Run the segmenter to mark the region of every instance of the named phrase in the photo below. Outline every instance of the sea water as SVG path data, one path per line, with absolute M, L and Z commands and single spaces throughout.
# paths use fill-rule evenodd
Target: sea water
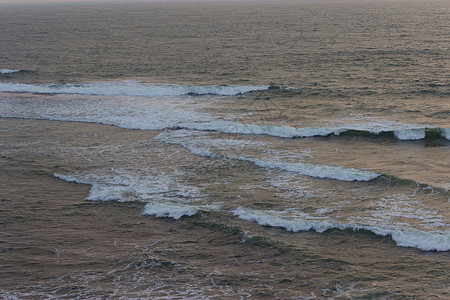
M 0 12 L 1 35 L 0 40 L 0 115 L 5 129 L 0 146 L 3 160 L 25 162 L 25 156 L 45 167 L 52 180 L 89 185 L 86 201 L 124 203 L 114 209 L 127 210 L 126 202 L 141 206 L 135 217 L 168 218 L 175 224 L 193 223 L 191 230 L 208 227 L 221 238 L 224 230 L 236 230 L 228 239 L 243 243 L 260 238 L 265 242 L 250 244 L 262 251 L 271 251 L 280 244 L 292 251 L 288 256 L 267 258 L 264 265 L 283 285 L 273 284 L 272 292 L 240 278 L 239 287 L 228 278 L 216 289 L 201 279 L 190 293 L 184 284 L 188 262 L 175 255 L 169 265 L 175 269 L 173 288 L 140 290 L 140 283 L 126 291 L 131 277 L 145 281 L 149 274 L 129 268 L 120 272 L 125 281 L 115 280 L 117 296 L 209 296 L 352 297 L 448 297 L 450 153 L 448 30 L 450 7 L 446 1 L 364 2 L 341 1 L 205 3 L 2 6 Z M 34 294 L 22 287 L 2 286 L 0 291 L 9 296 L 48 295 L 59 290 L 42 280 Z M 314 266 L 315 273 L 303 278 L 278 278 L 280 270 L 289 269 L 294 256 L 297 264 Z M 204 272 L 225 274 L 230 262 L 221 261 L 212 247 L 209 254 L 218 263 L 214 269 L 202 266 Z M 64 127 L 55 121 L 70 123 L 58 136 L 37 128 Z M 91 133 L 101 126 L 115 126 L 118 134 Z M 68 295 L 101 295 L 89 285 L 84 285 L 85 293 Z M 375 274 L 369 278 L 358 277 L 364 267 Z M 194 282 L 203 276 L 192 269 L 188 272 Z M 167 282 L 167 276 L 160 273 L 153 280 Z M 88 123 L 92 127 L 82 132 L 77 126 Z M 58 286 L 74 285 L 67 277 Z M 257 272 L 251 277 L 262 281 L 263 274 Z M 97 262 L 107 270 L 110 261 Z M 383 254 L 395 257 L 383 261 Z

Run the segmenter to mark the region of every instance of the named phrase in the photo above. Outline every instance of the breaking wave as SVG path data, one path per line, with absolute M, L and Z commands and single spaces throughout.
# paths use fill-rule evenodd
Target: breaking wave
M 142 214 L 162 218 L 172 218 L 177 220 L 184 216 L 192 216 L 201 211 L 220 211 L 224 208 L 219 204 L 204 204 L 184 203 L 181 197 L 185 198 L 187 194 L 197 197 L 191 190 L 179 192 L 172 196 L 167 194 L 167 188 L 160 184 L 141 187 L 123 181 L 111 183 L 99 182 L 99 178 L 79 175 L 65 175 L 54 173 L 54 177 L 68 182 L 91 185 L 91 190 L 86 200 L 95 201 L 116 201 L 120 202 L 137 201 L 145 203 Z M 428 232 L 407 227 L 403 228 L 386 227 L 375 225 L 353 223 L 340 223 L 330 220 L 311 220 L 299 218 L 290 219 L 267 212 L 238 207 L 229 211 L 238 218 L 246 221 L 255 222 L 262 226 L 279 227 L 293 232 L 313 230 L 320 233 L 333 229 L 359 231 L 363 230 L 372 232 L 380 236 L 391 236 L 398 246 L 415 248 L 427 251 L 450 251 L 450 236 L 447 231 L 437 230 Z M 107 177 L 102 177 L 103 181 L 108 181 Z M 160 178 L 159 183 L 165 178 Z
M 249 157 L 237 156 L 233 155 L 219 154 L 208 148 L 203 146 L 196 145 L 192 142 L 187 142 L 170 135 L 170 133 L 162 133 L 155 137 L 155 140 L 171 144 L 175 144 L 184 147 L 194 154 L 210 157 L 217 158 L 223 157 L 236 160 L 252 162 L 257 166 L 268 169 L 276 169 L 284 171 L 297 173 L 303 175 L 319 178 L 324 178 L 335 179 L 345 181 L 370 181 L 380 176 L 381 174 L 374 172 L 367 171 L 350 168 L 339 167 L 320 164 L 300 163 L 302 162 L 294 163 L 257 159 Z
M 21 70 L 4 69 L 0 69 L 0 74 L 8 74 L 20 72 Z
M 219 120 L 214 122 L 191 124 L 180 124 L 176 128 L 181 128 L 197 130 L 205 130 L 216 131 L 226 133 L 265 135 L 278 137 L 291 138 L 320 137 L 332 136 L 332 135 L 372 137 L 373 138 L 382 137 L 395 138 L 399 140 L 421 140 L 423 139 L 432 140 L 444 138 L 450 141 L 450 128 L 416 127 L 398 125 L 399 129 L 394 129 L 387 126 L 381 129 L 377 128 L 371 129 L 360 129 L 358 125 L 354 125 L 330 127 L 300 127 L 269 125 L 245 124 L 236 122 Z
M 88 196 L 85 200 L 92 201 L 110 201 L 125 202 L 136 201 L 146 203 L 142 214 L 162 218 L 166 217 L 175 219 L 179 219 L 184 216 L 192 216 L 201 210 L 206 210 L 211 211 L 220 209 L 220 205 L 211 204 L 209 205 L 197 205 L 181 203 L 191 197 L 199 197 L 198 191 L 194 187 L 178 186 L 176 187 L 172 184 L 167 184 L 170 179 L 167 175 L 157 179 L 154 184 L 148 184 L 145 180 L 131 179 L 124 176 L 120 179 L 116 178 L 112 179 L 105 175 L 101 176 L 85 175 L 66 175 L 54 173 L 53 177 L 72 183 L 91 185 L 91 189 Z
M 55 173 L 52 175 L 56 178 L 69 182 L 81 184 L 87 184 L 91 186 L 89 194 L 85 200 L 94 201 L 106 201 L 129 202 L 136 201 L 145 203 L 166 201 L 183 202 L 192 202 L 203 197 L 196 187 L 188 186 L 178 182 L 168 175 L 162 174 L 150 174 L 144 175 L 128 174 L 117 168 L 117 174 L 80 174 L 66 175 Z
M 11 117 L 34 118 L 67 121 L 92 122 L 113 125 L 130 129 L 157 130 L 168 129 L 185 129 L 205 131 L 214 131 L 233 134 L 264 135 L 287 138 L 296 138 L 338 136 L 357 136 L 371 138 L 390 138 L 400 140 L 423 140 L 430 141 L 442 139 L 450 140 L 450 128 L 441 128 L 399 123 L 386 120 L 379 120 L 375 122 L 356 122 L 343 120 L 342 124 L 313 127 L 295 127 L 286 125 L 258 124 L 248 124 L 218 118 L 212 114 L 206 113 L 204 109 L 214 105 L 214 101 L 205 99 L 201 106 L 179 97 L 187 95 L 203 95 L 234 96 L 251 92 L 275 89 L 270 85 L 223 86 L 219 85 L 200 86 L 165 84 L 153 84 L 134 81 L 117 81 L 113 82 L 96 82 L 84 84 L 42 84 L 0 83 L 0 92 L 17 92 L 59 94 L 75 94 L 117 96 L 136 96 L 147 101 L 136 99 L 127 99 L 127 105 L 123 106 L 123 99 L 79 99 L 75 101 L 57 101 L 38 99 L 30 103 L 15 99 L 4 99 L 5 105 L 2 109 L 1 117 Z
M 190 205 L 182 204 L 160 203 L 147 203 L 144 208 L 143 215 L 154 216 L 160 218 L 172 218 L 177 220 L 184 216 L 191 216 L 195 215 L 198 211 L 205 210 L 210 211 L 219 209 L 219 206 L 215 205 Z
M 13 83 L 0 83 L 0 91 L 5 92 L 49 93 L 52 94 L 73 94 L 96 95 L 105 95 L 110 96 L 114 95 L 131 96 L 144 96 L 148 97 L 167 96 L 198 95 L 205 95 L 210 94 L 224 96 L 232 96 L 257 91 L 267 90 L 272 87 L 269 85 L 248 85 L 244 86 L 232 85 L 219 85 L 197 86 L 187 85 L 165 84 L 159 84 L 145 83 L 134 81 L 115 81 L 111 82 L 95 82 L 83 84 L 35 84 Z M 12 72 L 17 70 L 8 70 Z
M 313 220 L 307 220 L 299 219 L 291 220 L 261 212 L 240 207 L 233 210 L 233 214 L 239 218 L 246 221 L 255 222 L 262 226 L 279 227 L 293 232 L 313 230 L 319 233 L 322 233 L 330 229 L 351 230 L 356 231 L 363 230 L 370 231 L 379 236 L 391 236 L 397 245 L 403 247 L 411 247 L 427 251 L 446 251 L 450 250 L 450 236 L 447 232 L 439 231 L 429 232 L 413 229 L 384 228 L 376 226 L 366 225 L 361 225 L 354 223 L 339 224 L 325 220 L 321 221 Z

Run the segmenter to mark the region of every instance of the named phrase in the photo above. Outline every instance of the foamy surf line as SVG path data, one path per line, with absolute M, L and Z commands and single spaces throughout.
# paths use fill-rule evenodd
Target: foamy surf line
M 231 159 L 242 161 L 247 161 L 255 164 L 256 166 L 268 169 L 275 169 L 283 171 L 292 172 L 308 176 L 319 178 L 326 178 L 347 181 L 370 181 L 382 175 L 379 173 L 349 168 L 338 167 L 325 165 L 302 163 L 291 163 L 257 159 L 253 158 L 228 155 L 215 153 L 214 151 L 205 147 L 200 147 L 193 144 L 195 143 L 184 142 L 170 136 L 170 133 L 161 133 L 153 139 L 160 141 L 181 146 L 189 150 L 191 153 L 203 156 L 215 158 L 220 158 L 225 157 Z
M 354 124 L 346 126 L 326 127 L 300 127 L 272 125 L 248 124 L 225 120 L 214 120 L 214 121 L 195 123 L 180 123 L 168 129 L 185 129 L 203 131 L 214 131 L 223 133 L 253 135 L 264 135 L 285 138 L 301 138 L 314 137 L 341 136 L 381 137 L 385 136 L 395 138 L 399 140 L 421 140 L 426 138 L 431 139 L 444 138 L 450 141 L 450 128 L 426 127 L 413 126 L 408 124 L 397 124 L 396 128 L 391 128 L 388 126 L 380 128 L 379 127 L 371 129 L 365 124 Z
M 139 201 L 145 204 L 142 214 L 162 218 L 172 218 L 177 220 L 184 216 L 192 216 L 201 211 L 218 211 L 222 206 L 218 204 L 200 205 L 196 205 L 183 203 L 173 203 L 174 198 L 168 198 L 163 195 L 167 195 L 167 189 L 163 187 L 156 188 L 152 187 L 145 192 L 137 190 L 136 184 L 132 184 L 124 182 L 115 182 L 115 184 L 108 184 L 96 182 L 92 180 L 87 180 L 78 175 L 73 176 L 54 173 L 54 177 L 67 182 L 79 184 L 86 184 L 91 186 L 89 194 L 85 200 L 90 201 L 103 201 L 107 202 L 111 201 L 122 202 Z
M 0 74 L 8 74 L 20 72 L 22 70 L 7 69 L 0 69 Z
M 361 122 L 338 125 L 311 127 L 297 127 L 281 125 L 247 124 L 229 120 L 219 119 L 213 115 L 203 111 L 204 106 L 195 108 L 190 106 L 186 103 L 182 110 L 174 110 L 173 105 L 182 105 L 180 97 L 188 95 L 203 95 L 234 96 L 252 92 L 269 90 L 273 87 L 269 85 L 251 85 L 241 86 L 231 85 L 227 86 L 223 85 L 195 86 L 186 85 L 142 83 L 135 81 L 116 81 L 112 82 L 96 82 L 76 85 L 72 84 L 42 84 L 0 83 L 0 92 L 56 94 L 78 94 L 98 96 L 114 96 L 147 97 L 157 101 L 160 106 L 169 106 L 166 110 L 154 110 L 150 107 L 139 107 L 135 109 L 130 101 L 125 108 L 120 102 L 96 99 L 91 101 L 58 102 L 39 99 L 39 115 L 32 103 L 9 99 L 0 104 L 0 116 L 46 119 L 66 121 L 89 122 L 119 126 L 126 129 L 160 130 L 168 128 L 173 129 L 185 129 L 205 131 L 214 131 L 233 134 L 264 135 L 286 138 L 300 138 L 338 135 L 369 137 L 388 137 L 400 140 L 446 139 L 450 141 L 450 128 L 442 128 L 399 123 L 386 120 L 380 120 L 376 122 Z M 159 99 L 156 97 L 172 97 L 180 103 L 173 103 L 165 99 Z M 204 103 L 207 107 L 215 103 Z
M 360 129 L 357 125 L 336 127 L 300 127 L 269 125 L 246 124 L 223 120 L 213 122 L 194 124 L 180 124 L 180 128 L 199 130 L 204 130 L 215 131 L 225 133 L 229 133 L 253 135 L 264 135 L 287 138 L 323 137 L 333 135 L 337 136 L 341 135 L 373 137 L 380 136 L 391 136 L 401 140 L 419 140 L 427 138 L 435 139 L 436 138 L 444 138 L 450 141 L 450 128 L 422 127 L 414 127 L 412 128 L 405 126 L 405 128 L 395 129 L 388 128 L 370 130 L 366 129 Z
M 205 196 L 196 187 L 184 185 L 166 174 L 149 174 L 143 175 L 129 174 L 124 170 L 116 169 L 118 172 L 110 174 L 95 173 L 91 174 L 80 174 L 66 175 L 55 173 L 52 175 L 56 178 L 69 182 L 81 184 L 87 184 L 92 187 L 86 200 L 93 201 L 111 201 L 126 202 L 137 201 L 145 203 L 152 201 L 157 201 L 166 200 L 184 202 L 192 202 Z
M 353 223 L 339 224 L 327 221 L 313 221 L 300 219 L 288 220 L 281 217 L 272 215 L 262 212 L 239 207 L 231 211 L 234 215 L 243 220 L 251 222 L 255 222 L 262 226 L 266 226 L 283 228 L 288 231 L 295 232 L 313 230 L 319 233 L 322 233 L 330 229 L 351 230 L 355 231 L 362 230 L 370 231 L 379 236 L 391 236 L 393 240 L 398 246 L 415 248 L 426 251 L 450 251 L 450 235 L 446 232 L 427 232 L 411 229 L 400 229 L 384 228 L 366 225 L 361 225 Z
M 339 224 L 334 222 L 328 221 L 306 220 L 298 218 L 294 220 L 286 219 L 282 217 L 259 211 L 239 207 L 229 211 L 234 215 L 240 219 L 251 222 L 255 222 L 262 226 L 266 226 L 282 228 L 294 232 L 313 230 L 319 233 L 332 229 L 349 230 L 357 231 L 362 230 L 370 231 L 379 236 L 391 236 L 398 246 L 407 247 L 411 247 L 427 251 L 446 251 L 450 250 L 450 235 L 446 232 L 440 231 L 428 232 L 412 229 L 401 229 L 385 228 L 374 226 L 352 223 Z M 172 202 L 168 199 L 157 199 L 153 200 L 147 199 L 134 199 L 147 204 L 145 204 L 142 214 L 162 218 L 172 218 L 177 220 L 184 216 L 190 217 L 195 215 L 200 211 L 221 211 L 221 205 L 217 204 L 198 205 Z M 110 186 L 85 180 L 75 176 L 65 175 L 54 173 L 54 177 L 71 183 L 86 184 L 91 185 L 91 190 L 89 195 L 85 200 L 96 201 L 116 201 L 120 202 L 131 201 L 120 196 L 130 192 L 120 186 Z
M 200 95 L 210 95 L 231 96 L 238 95 L 256 91 L 262 91 L 270 89 L 270 85 L 248 85 L 244 86 L 232 85 L 219 85 L 197 86 L 187 85 L 165 84 L 159 84 L 145 83 L 134 81 L 116 81 L 114 82 L 95 82 L 83 84 L 35 84 L 13 83 L 0 83 L 0 91 L 5 92 L 40 93 L 53 94 L 72 94 L 95 95 L 100 95 L 111 96 L 115 95 L 128 96 L 143 96 L 150 97 L 165 96 Z
M 220 205 L 190 205 L 184 204 L 162 203 L 147 203 L 144 208 L 143 215 L 154 216 L 160 218 L 172 218 L 177 220 L 184 216 L 189 216 L 187 217 L 193 216 L 200 211 L 215 211 L 220 209 Z

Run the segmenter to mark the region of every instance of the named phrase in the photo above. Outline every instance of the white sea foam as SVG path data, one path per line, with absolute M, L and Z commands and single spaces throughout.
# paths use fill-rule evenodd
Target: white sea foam
M 185 124 L 201 122 L 207 122 L 212 118 L 209 114 L 199 111 L 204 105 L 208 105 L 208 99 L 197 100 L 193 98 L 185 98 L 166 96 L 157 98 L 118 96 L 109 97 L 99 96 L 90 96 L 80 97 L 72 95 L 60 95 L 56 97 L 42 97 L 26 98 L 13 96 L 0 98 L 0 117 L 12 117 L 82 122 L 89 122 L 119 126 L 126 129 L 160 130 L 167 128 L 181 127 Z
M 70 175 L 66 175 L 55 173 L 53 175 L 54 177 L 70 183 L 85 184 L 91 184 L 87 182 L 86 182 L 75 177 Z
M 193 206 L 185 205 L 176 205 L 165 203 L 148 203 L 144 208 L 143 215 L 149 215 L 159 217 L 169 217 L 175 219 L 179 219 L 183 216 L 192 216 L 196 214 L 199 208 Z
M 85 200 L 96 201 L 117 201 L 122 202 L 131 201 L 129 196 L 138 194 L 137 189 L 129 186 L 100 184 L 98 183 L 85 181 L 73 176 L 54 173 L 54 177 L 58 178 L 65 181 L 82 184 L 91 184 L 91 190 L 89 195 Z M 210 211 L 219 209 L 221 205 L 193 205 L 178 203 L 162 202 L 166 200 L 167 195 L 164 197 L 153 197 L 153 200 L 159 200 L 160 202 L 155 202 L 147 203 L 144 208 L 143 215 L 149 215 L 159 217 L 169 217 L 175 219 L 179 219 L 183 216 L 193 216 L 200 210 L 206 210 Z M 151 192 L 147 190 L 146 194 L 159 192 L 165 194 L 167 188 L 161 187 L 159 191 L 153 190 Z M 146 201 L 150 198 L 146 197 L 145 199 L 134 199 L 137 200 Z
M 82 176 L 77 176 L 65 175 L 54 173 L 54 177 L 68 182 L 82 184 L 87 184 L 92 185 L 88 196 L 85 200 L 94 201 L 116 201 L 123 202 L 132 201 L 130 197 L 133 193 L 130 189 L 130 187 L 117 185 L 108 184 L 100 183 L 92 181 L 85 180 L 78 178 Z
M 265 135 L 289 138 L 302 137 L 325 136 L 332 134 L 338 134 L 344 131 L 345 129 L 324 127 L 302 127 L 298 128 L 290 126 L 264 125 L 252 124 L 246 124 L 232 121 L 222 120 L 215 120 L 210 122 L 200 123 L 183 124 L 183 127 L 187 129 L 216 131 L 219 132 L 237 134 L 260 135 Z
M 442 128 L 444 138 L 447 138 L 445 139 L 450 140 L 450 128 Z
M 83 98 L 75 98 L 69 95 L 60 95 L 58 99 L 41 97 L 32 100 L 12 97 L 0 99 L 0 117 L 34 118 L 66 121 L 91 122 L 113 125 L 129 129 L 158 130 L 169 128 L 181 128 L 204 131 L 214 131 L 233 134 L 264 135 L 287 138 L 296 138 L 335 135 L 339 135 L 349 130 L 364 131 L 375 134 L 383 132 L 392 132 L 401 140 L 425 138 L 425 127 L 388 121 L 352 123 L 353 120 L 328 126 L 310 127 L 297 127 L 281 125 L 247 124 L 229 120 L 220 119 L 212 114 L 205 112 L 205 108 L 215 105 L 217 99 L 211 97 L 199 99 L 182 96 L 190 93 L 224 95 L 234 95 L 268 88 L 265 86 L 194 86 L 149 84 L 132 81 L 121 81 L 119 82 L 101 82 L 78 85 L 35 85 L 8 83 L 0 83 L 0 91 L 13 92 L 62 93 L 78 93 L 82 94 L 115 96 L 110 98 L 95 96 Z M 442 135 L 450 141 L 450 132 L 449 128 L 442 128 Z
M 220 205 L 216 204 L 204 205 L 195 205 L 183 203 L 188 197 L 201 198 L 200 194 L 196 188 L 173 186 L 173 180 L 165 176 L 156 180 L 156 184 L 149 184 L 145 178 L 140 178 L 139 181 L 131 179 L 125 174 L 113 177 L 105 175 L 101 176 L 89 175 L 65 175 L 54 173 L 54 177 L 68 182 L 91 185 L 91 189 L 89 195 L 85 200 L 94 201 L 114 201 L 123 202 L 134 201 L 147 202 L 144 208 L 143 215 L 150 215 L 158 217 L 169 217 L 175 219 L 179 219 L 183 216 L 190 216 L 194 215 L 200 210 L 206 210 L 210 211 L 220 209 Z
M 195 187 L 183 185 L 169 176 L 164 174 L 159 174 L 155 175 L 149 174 L 130 174 L 125 170 L 120 170 L 116 169 L 116 174 L 108 174 L 104 173 L 96 174 L 83 174 L 65 175 L 54 173 L 54 177 L 58 178 L 64 181 L 91 185 L 91 189 L 86 200 L 93 201 L 113 201 L 124 202 L 137 201 L 144 202 L 169 200 L 179 202 L 190 202 L 202 198 L 201 192 Z
M 165 175 L 165 179 L 159 178 L 156 184 L 149 184 L 145 178 L 140 178 L 140 181 L 132 180 L 125 174 L 113 177 L 105 175 L 103 176 L 87 175 L 65 175 L 54 173 L 54 177 L 69 182 L 91 185 L 91 190 L 86 200 L 93 201 L 115 201 L 122 202 L 135 201 L 146 202 L 142 215 L 150 215 L 158 217 L 169 217 L 175 219 L 179 219 L 183 216 L 190 216 L 194 215 L 200 210 L 218 210 L 221 206 L 216 204 L 206 205 L 193 205 L 182 202 L 191 202 L 188 197 L 201 197 L 196 188 L 173 186 L 173 181 Z
M 62 94 L 106 95 L 139 96 L 153 97 L 164 96 L 179 96 L 191 94 L 204 95 L 209 94 L 225 96 L 230 96 L 269 89 L 270 85 L 249 85 L 245 86 L 229 85 L 220 85 L 198 86 L 185 85 L 144 83 L 135 81 L 114 81 L 112 82 L 95 82 L 83 84 L 34 84 L 12 83 L 0 83 L 0 91 L 5 92 L 18 92 L 39 93 Z
M 398 123 L 386 124 L 383 126 L 379 124 L 351 124 L 336 126 L 310 127 L 297 127 L 282 125 L 270 125 L 248 124 L 225 120 L 215 120 L 207 122 L 179 124 L 181 128 L 206 131 L 213 131 L 236 134 L 259 135 L 265 135 L 288 138 L 297 138 L 323 136 L 335 135 L 337 136 L 348 131 L 360 131 L 375 134 L 380 134 L 385 132 L 392 133 L 400 140 L 419 140 L 425 138 L 425 132 L 427 129 L 438 130 L 442 130 L 443 137 L 450 140 L 450 129 L 446 128 L 426 127 L 422 127 L 415 125 Z
M 6 69 L 0 69 L 0 74 L 9 74 L 13 73 L 20 72 L 20 70 Z
M 173 133 L 169 132 L 162 133 L 155 137 L 155 140 L 161 141 L 182 146 L 189 150 L 191 153 L 215 158 L 224 157 L 231 159 L 251 162 L 260 167 L 270 169 L 276 169 L 284 171 L 293 172 L 303 175 L 319 178 L 324 178 L 335 179 L 345 181 L 369 181 L 374 179 L 381 175 L 379 173 L 355 169 L 353 168 L 347 168 L 317 164 L 304 163 L 300 162 L 296 163 L 284 162 L 280 160 L 266 160 L 243 156 L 229 155 L 225 153 L 218 153 L 208 146 L 213 144 L 213 141 L 209 140 L 205 142 L 202 140 L 198 142 L 192 139 L 190 135 L 182 131 Z
M 403 123 L 379 118 L 361 117 L 356 117 L 352 118 L 346 118 L 339 120 L 332 121 L 329 127 L 335 129 L 329 133 L 338 135 L 343 132 L 351 130 L 366 132 L 374 134 L 387 133 L 394 133 L 395 137 L 401 140 L 418 140 L 426 138 L 426 130 L 441 130 L 443 137 L 448 139 L 446 132 L 447 128 L 440 128 L 432 126 L 422 126 L 414 124 Z
M 196 214 L 200 210 L 205 210 L 210 211 L 219 209 L 219 206 L 215 205 L 198 205 L 200 206 L 182 204 L 166 203 L 147 203 L 144 208 L 143 215 L 148 215 L 155 216 L 160 218 L 167 217 L 175 219 L 179 219 L 184 216 L 192 216 Z
M 425 133 L 425 128 L 420 128 L 422 129 L 405 129 L 397 130 L 394 132 L 396 137 L 400 140 L 417 140 L 424 139 L 426 134 Z
M 320 164 L 300 163 L 291 163 L 267 160 L 256 159 L 237 157 L 233 157 L 231 158 L 242 160 L 251 161 L 256 165 L 264 168 L 273 169 L 277 169 L 290 172 L 294 172 L 303 175 L 319 178 L 324 178 L 335 179 L 345 181 L 369 181 L 374 179 L 381 175 L 379 173 L 355 169 L 353 168 L 345 168 Z
M 352 223 L 348 223 L 342 224 L 335 222 L 324 220 L 307 220 L 299 218 L 292 219 L 288 219 L 269 213 L 238 207 L 232 211 L 234 215 L 243 220 L 257 223 L 263 226 L 279 227 L 294 232 L 312 230 L 321 233 L 329 229 L 352 230 L 356 231 L 361 230 L 365 230 L 370 231 L 380 236 L 391 236 L 398 246 L 407 247 L 411 247 L 427 251 L 450 251 L 450 233 L 442 231 L 435 231 L 427 232 L 419 230 L 411 229 L 384 228 L 376 226 L 367 225 Z

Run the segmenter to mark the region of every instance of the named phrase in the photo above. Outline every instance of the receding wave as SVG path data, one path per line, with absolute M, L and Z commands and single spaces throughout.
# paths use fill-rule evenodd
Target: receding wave
M 272 87 L 269 85 L 219 85 L 197 86 L 187 85 L 165 84 L 159 84 L 145 83 L 134 81 L 115 81 L 113 82 L 95 82 L 83 84 L 35 84 L 13 83 L 0 83 L 0 91 L 7 92 L 47 93 L 54 94 L 74 94 L 97 95 L 105 95 L 110 96 L 114 95 L 155 97 L 158 96 L 179 96 L 192 94 L 197 95 L 205 95 L 210 94 L 224 96 L 232 96 L 257 91 L 267 90 Z
M 330 229 L 351 230 L 357 231 L 362 230 L 370 231 L 380 236 L 391 236 L 398 246 L 407 247 L 411 247 L 427 251 L 446 251 L 450 250 L 450 236 L 447 232 L 439 231 L 427 232 L 419 230 L 413 229 L 384 228 L 376 226 L 365 225 L 361 225 L 354 223 L 339 224 L 325 220 L 321 221 L 315 220 L 307 220 L 299 219 L 291 220 L 261 212 L 240 207 L 233 210 L 233 214 L 242 220 L 254 222 L 258 223 L 259 225 L 283 228 L 289 231 L 295 232 L 313 230 L 319 233 L 325 232 Z
M 381 174 L 374 172 L 360 170 L 352 168 L 348 168 L 319 164 L 301 163 L 303 162 L 293 163 L 276 161 L 259 159 L 249 157 L 219 154 L 208 148 L 194 143 L 190 143 L 176 138 L 167 133 L 161 133 L 154 139 L 166 143 L 179 145 L 184 147 L 194 154 L 210 157 L 217 158 L 225 157 L 226 158 L 242 161 L 246 161 L 254 163 L 256 166 L 268 169 L 275 169 L 284 171 L 297 173 L 303 175 L 319 178 L 324 178 L 335 179 L 345 181 L 370 181 L 380 176 Z

